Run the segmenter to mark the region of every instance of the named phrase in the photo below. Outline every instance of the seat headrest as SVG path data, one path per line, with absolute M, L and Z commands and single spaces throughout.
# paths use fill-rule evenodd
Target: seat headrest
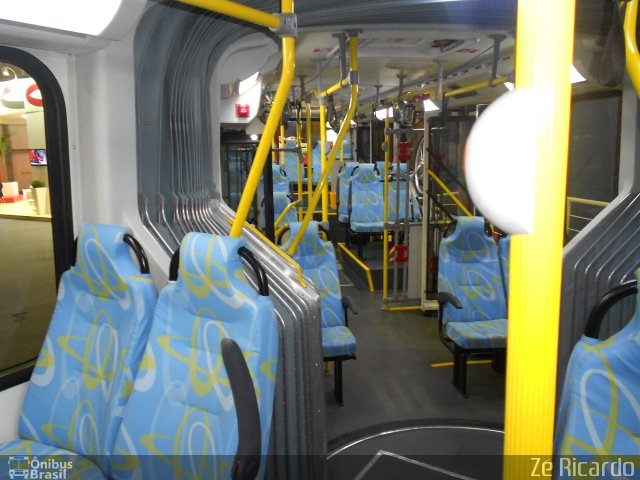
M 286 139 L 285 142 L 285 147 L 288 148 L 292 148 L 297 146 L 297 141 L 294 139 Z
M 352 181 L 359 183 L 380 183 L 380 178 L 376 172 L 376 168 L 375 164 L 366 163 L 362 163 L 357 166 L 359 168 L 352 170 Z
M 177 288 L 183 290 L 185 297 L 189 299 L 189 305 L 184 307 L 195 313 L 199 312 L 201 308 L 211 309 L 211 294 L 220 300 L 220 304 L 226 304 L 237 307 L 249 299 L 254 299 L 259 296 L 257 291 L 249 284 L 244 272 L 242 261 L 238 251 L 242 247 L 247 245 L 245 239 L 190 232 L 183 238 L 180 248 L 180 258 L 178 270 Z
M 447 255 L 459 262 L 471 262 L 494 261 L 497 257 L 497 247 L 492 237 L 485 236 L 485 222 L 483 217 L 471 217 L 459 216 L 456 221 L 456 226 L 453 232 L 449 236 L 442 239 L 441 246 L 441 254 Z
M 124 240 L 125 234 L 132 234 L 128 228 L 94 223 L 88 223 L 81 227 L 78 237 L 77 245 L 76 262 L 70 270 L 74 277 L 83 280 L 77 284 L 81 288 L 89 290 L 92 294 L 102 298 L 123 299 L 123 293 L 127 288 L 125 280 L 129 276 L 139 274 L 140 272 L 135 261 L 132 257 L 128 245 Z
M 312 220 L 308 225 L 294 255 L 295 257 L 306 256 L 321 256 L 325 251 L 327 242 L 322 239 L 319 234 L 318 222 Z M 302 224 L 301 222 L 292 222 L 290 225 L 291 239 L 295 238 L 299 231 Z
M 286 175 L 286 174 L 279 164 L 272 164 L 272 181 L 274 184 L 278 183 L 287 182 Z
M 358 162 L 352 161 L 346 161 L 348 162 L 344 162 L 339 172 L 339 176 L 343 177 L 347 177 L 351 175 L 353 169 L 359 165 Z

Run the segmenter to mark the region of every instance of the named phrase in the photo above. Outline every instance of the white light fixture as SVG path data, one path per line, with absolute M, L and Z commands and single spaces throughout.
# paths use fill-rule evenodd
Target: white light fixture
M 507 88 L 507 90 L 512 91 L 515 87 L 513 82 L 507 81 L 508 82 L 504 82 L 503 86 Z
M 390 107 L 388 108 L 384 108 L 380 109 L 375 112 L 375 115 L 378 120 L 385 120 L 388 114 L 391 120 L 392 118 L 393 120 L 393 109 L 394 108 Z
M 441 110 L 440 109 L 431 99 L 427 99 L 423 101 L 423 106 L 424 112 L 429 112 Z
M 540 103 L 544 101 L 539 93 L 531 89 L 519 89 L 503 94 L 485 110 L 475 123 L 468 137 L 465 149 L 465 173 L 469 193 L 474 203 L 491 222 L 505 232 L 512 234 L 527 234 L 533 232 L 537 149 L 537 133 L 540 127 Z
M 244 80 L 240 81 L 238 87 L 238 94 L 243 95 L 253 88 L 255 86 L 258 79 L 259 72 L 257 72 L 252 75 Z
M 62 0 L 58 1 L 42 0 L 21 1 L 15 0 L 5 0 L 0 11 L 0 18 L 6 20 L 95 36 L 99 35 L 109 26 L 121 7 L 123 0 L 102 0 L 98 1 L 76 0 Z
M 570 80 L 571 84 L 578 83 L 586 81 L 586 78 L 582 75 L 579 72 L 573 65 L 571 65 L 570 76 Z
M 252 141 L 257 141 L 259 137 L 257 134 L 252 134 L 251 133 L 250 138 Z

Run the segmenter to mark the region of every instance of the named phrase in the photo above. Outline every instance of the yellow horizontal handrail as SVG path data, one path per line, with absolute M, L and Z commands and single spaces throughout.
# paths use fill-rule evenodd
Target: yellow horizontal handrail
M 471 212 L 467 209 L 446 185 L 432 170 L 428 168 L 427 172 L 450 197 L 463 212 L 466 216 L 472 216 Z
M 575 197 L 567 197 L 567 203 L 572 203 L 588 205 L 593 206 L 605 207 L 610 203 L 605 201 L 600 201 Z
M 370 268 L 349 250 L 344 243 L 338 242 L 339 248 L 343 251 L 353 260 L 364 270 L 367 277 L 367 280 L 370 292 L 374 292 L 374 287 Z
M 632 0 L 627 3 L 624 20 L 625 47 L 626 53 L 626 68 L 634 86 L 637 94 L 640 95 L 640 56 L 638 52 L 638 48 L 636 38 L 636 31 L 638 8 L 638 0 Z M 617 10 L 613 12 L 617 15 Z
M 572 214 L 572 208 L 574 204 L 589 205 L 589 206 L 606 207 L 609 203 L 604 201 L 600 201 L 575 197 L 567 197 L 566 204 L 566 211 L 565 230 L 567 235 L 572 231 L 577 233 L 581 230 L 570 228 L 570 220 L 573 218 L 589 221 L 593 219 Z
M 303 272 L 299 264 L 283 251 L 279 247 L 260 232 L 256 227 L 249 223 L 245 223 L 244 226 L 250 230 L 258 236 L 263 242 L 272 247 L 275 252 L 280 256 L 296 270 L 297 275 L 299 284 L 304 288 L 307 288 L 308 284 L 304 281 Z M 233 223 L 233 220 L 229 219 L 229 223 Z
M 324 91 L 319 95 L 322 97 L 326 97 L 336 92 L 342 88 L 347 86 L 348 84 L 349 86 L 349 80 L 350 79 L 346 78 L 333 85 Z
M 273 14 L 227 0 L 179 0 L 183 3 L 199 7 L 252 23 L 273 29 L 277 29 L 281 22 L 279 17 Z
M 295 207 L 298 202 L 299 201 L 295 201 L 288 204 L 274 222 L 274 226 L 277 227 L 282 221 L 286 216 L 287 213 L 294 207 Z

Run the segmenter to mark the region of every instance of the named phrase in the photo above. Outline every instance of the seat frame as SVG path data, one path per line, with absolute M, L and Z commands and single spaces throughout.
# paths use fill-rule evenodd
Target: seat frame
M 451 351 L 454 356 L 453 375 L 453 383 L 457 390 L 466 398 L 468 398 L 467 389 L 467 365 L 468 357 L 472 355 L 492 354 L 492 367 L 496 372 L 504 373 L 506 362 L 506 348 L 478 348 L 470 349 L 462 347 L 457 344 L 450 338 L 446 335 L 442 315 L 443 307 L 447 302 L 459 310 L 463 307 L 455 296 L 447 292 L 439 292 L 437 298 L 439 306 L 438 315 L 438 327 L 439 337 L 443 344 Z

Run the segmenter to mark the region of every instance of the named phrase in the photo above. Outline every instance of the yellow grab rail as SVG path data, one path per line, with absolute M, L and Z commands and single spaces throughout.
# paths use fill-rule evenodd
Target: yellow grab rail
M 306 125 L 307 159 L 307 182 L 308 198 L 311 198 L 313 191 L 313 186 L 312 177 L 313 169 L 312 165 L 313 155 L 312 126 L 311 113 L 311 104 L 307 102 L 306 117 Z
M 326 97 L 334 93 L 344 87 L 345 87 L 349 85 L 349 80 L 350 79 L 346 78 L 333 85 L 326 90 L 321 93 L 320 96 L 322 97 Z
M 229 236 L 236 237 L 240 236 L 258 186 L 259 182 L 269 151 L 271 142 L 281 121 L 283 109 L 291 87 L 295 70 L 295 39 L 291 37 L 282 37 L 282 69 L 280 82 L 277 88 L 275 97 L 256 152 L 236 213 L 235 218 Z M 293 13 L 293 0 L 282 0 L 282 13 Z M 218 5 L 218 0 L 212 2 L 212 8 Z
M 431 169 L 427 168 L 428 175 L 432 177 L 438 184 L 450 197 L 463 212 L 466 216 L 472 216 L 471 212 L 465 207 L 455 195 L 446 185 Z
M 568 235 L 570 231 L 577 232 L 581 231 L 570 227 L 571 218 L 575 218 L 588 221 L 592 220 L 593 218 L 576 215 L 572 214 L 572 210 L 573 204 L 587 205 L 592 206 L 600 207 L 605 208 L 609 203 L 609 202 L 586 199 L 575 197 L 567 197 L 566 206 L 566 213 L 565 234 Z
M 295 201 L 288 204 L 287 205 L 280 214 L 274 222 L 274 226 L 278 228 L 279 225 L 286 216 L 287 213 L 299 202 Z
M 326 113 L 326 105 L 321 102 L 319 112 L 320 134 L 320 156 L 321 172 L 324 173 L 326 166 Z M 321 216 L 323 222 L 328 221 L 328 209 L 329 201 L 328 182 L 325 182 L 322 187 L 322 218 Z
M 370 268 L 348 249 L 344 243 L 338 242 L 339 248 L 343 251 L 364 270 L 367 277 L 367 280 L 370 292 L 372 293 L 374 292 L 374 288 L 372 276 Z
M 640 56 L 638 52 L 638 48 L 636 38 L 636 30 L 638 10 L 638 0 L 632 0 L 627 3 L 624 20 L 625 47 L 626 53 L 626 68 L 634 86 L 637 94 L 640 95 Z M 614 10 L 613 14 L 619 13 Z
M 307 288 L 308 284 L 306 282 L 303 277 L 303 272 L 300 266 L 297 262 L 270 240 L 261 232 L 256 227 L 249 223 L 245 223 L 243 227 L 250 229 L 254 233 L 266 244 L 270 246 L 273 250 L 296 270 L 297 275 L 299 284 L 304 288 Z M 235 223 L 230 218 L 229 223 Z
M 353 83 L 350 87 L 351 95 L 349 106 L 345 117 L 342 122 L 337 136 L 336 143 L 332 149 L 326 167 L 322 173 L 321 177 L 312 197 L 311 197 L 300 228 L 289 247 L 288 252 L 291 255 L 295 252 L 308 226 L 309 222 L 313 219 L 313 215 L 320 198 L 324 184 L 327 182 L 329 174 L 337 156 L 339 150 L 338 146 L 343 142 L 347 132 L 350 128 L 350 123 L 354 116 L 357 108 L 358 100 L 358 85 Z M 357 53 L 357 36 L 354 35 L 349 38 L 350 56 L 350 70 L 354 72 L 358 70 Z M 321 131 L 323 127 L 321 124 Z
M 561 283 L 568 150 L 571 89 L 569 74 L 573 55 L 575 0 L 519 0 L 517 9 L 516 68 L 516 88 L 529 88 L 539 93 L 539 100 L 535 106 L 535 124 L 529 131 L 536 141 L 535 158 L 533 225 L 531 234 L 513 236 L 511 244 L 507 347 L 506 392 L 505 398 L 504 479 L 531 478 L 533 459 L 544 461 L 551 458 L 553 447 Z
M 269 13 L 228 0 L 179 0 L 183 3 L 199 7 L 252 23 L 273 29 L 277 29 L 280 25 L 281 21 L 279 17 L 273 14 Z M 292 3 L 292 0 L 283 2 L 282 13 L 291 13 L 294 9 L 285 10 L 285 3 Z

